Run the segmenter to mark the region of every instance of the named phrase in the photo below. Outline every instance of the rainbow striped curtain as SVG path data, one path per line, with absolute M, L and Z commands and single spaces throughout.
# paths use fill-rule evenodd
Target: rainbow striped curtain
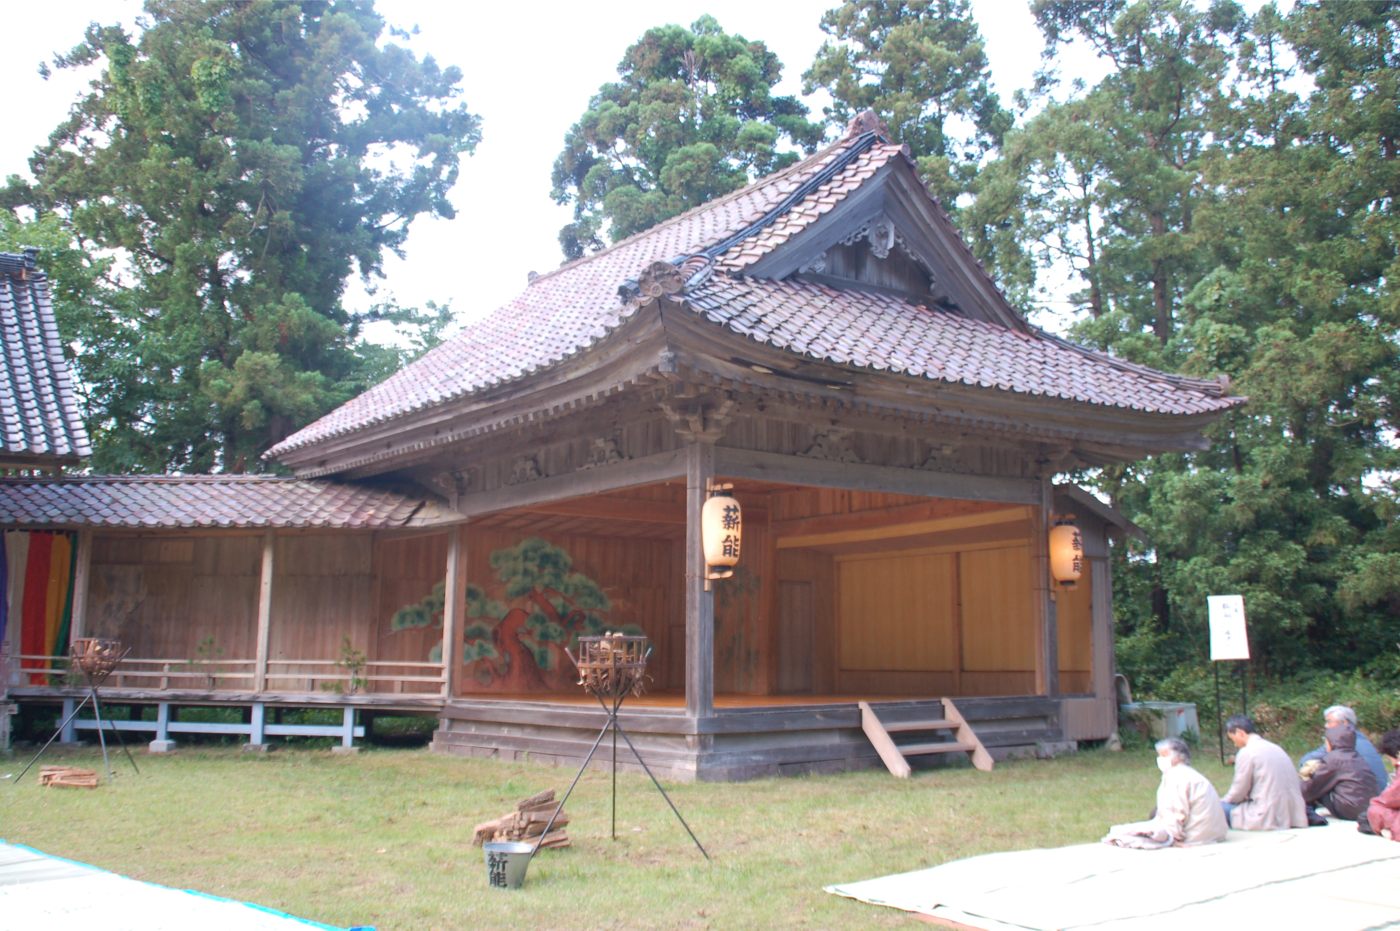
M 11 652 L 29 656 L 66 656 L 70 632 L 76 550 L 72 533 L 11 531 L 4 534 L 4 546 L 0 558 L 0 578 L 4 584 L 4 598 L 0 600 L 0 642 L 10 643 Z M 20 663 L 21 669 L 52 669 L 54 664 L 46 660 L 23 659 Z M 49 675 L 34 673 L 30 675 L 30 684 L 49 684 Z

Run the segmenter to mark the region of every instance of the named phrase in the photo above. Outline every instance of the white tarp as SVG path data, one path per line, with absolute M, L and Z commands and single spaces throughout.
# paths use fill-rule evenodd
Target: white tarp
M 72 861 L 51 857 L 31 848 L 0 842 L 0 927 L 43 929 L 47 931 L 137 931 L 304 931 L 308 928 L 332 928 L 246 903 L 146 883 Z
M 1355 822 L 1332 822 L 1329 826 L 1270 832 L 1231 831 L 1226 842 L 1199 847 L 1148 851 L 1119 848 L 1103 843 L 982 855 L 919 871 L 827 887 L 827 892 L 985 929 L 1172 928 L 1249 928 L 1266 919 L 1284 918 L 1289 928 L 1362 929 L 1400 927 L 1400 843 L 1357 833 Z

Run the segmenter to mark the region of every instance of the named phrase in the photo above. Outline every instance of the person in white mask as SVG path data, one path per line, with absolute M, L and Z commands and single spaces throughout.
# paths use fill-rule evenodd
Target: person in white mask
M 1191 766 L 1190 748 L 1181 738 L 1171 737 L 1156 742 L 1156 764 L 1161 772 L 1155 814 L 1147 821 L 1113 826 L 1103 840 L 1114 845 L 1148 849 L 1170 846 L 1192 846 L 1225 840 L 1228 829 L 1219 795 L 1210 781 Z

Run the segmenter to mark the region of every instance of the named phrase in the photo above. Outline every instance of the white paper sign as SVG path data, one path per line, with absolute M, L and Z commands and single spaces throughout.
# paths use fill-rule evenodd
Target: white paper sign
M 1210 631 L 1210 649 L 1212 661 L 1233 660 L 1249 660 L 1249 653 L 1243 597 L 1239 595 L 1208 596 L 1208 604 Z

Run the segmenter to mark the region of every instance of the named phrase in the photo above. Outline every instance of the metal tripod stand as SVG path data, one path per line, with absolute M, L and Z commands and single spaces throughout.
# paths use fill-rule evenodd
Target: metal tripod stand
M 104 722 L 98 691 L 116 666 L 130 652 L 130 648 L 123 649 L 119 641 L 96 638 L 79 638 L 74 640 L 70 648 L 70 668 L 77 668 L 83 673 L 88 685 L 87 693 L 58 726 L 54 733 L 14 780 L 17 784 L 69 725 L 88 702 L 92 703 L 105 768 L 109 779 L 115 776 L 109 757 L 104 735 L 104 724 L 109 723 L 111 728 L 134 771 L 139 775 L 139 770 L 114 721 L 109 718 Z
M 555 810 L 531 853 L 532 858 L 549 833 L 606 735 L 612 733 L 612 837 L 616 841 L 617 779 L 617 738 L 619 734 L 707 861 L 710 857 L 630 739 L 618 720 L 620 707 L 627 696 L 640 694 L 646 663 L 651 653 L 647 638 L 612 634 L 599 637 L 579 637 L 579 656 L 568 654 L 580 673 L 580 684 L 597 698 L 607 717 L 577 773 Z

